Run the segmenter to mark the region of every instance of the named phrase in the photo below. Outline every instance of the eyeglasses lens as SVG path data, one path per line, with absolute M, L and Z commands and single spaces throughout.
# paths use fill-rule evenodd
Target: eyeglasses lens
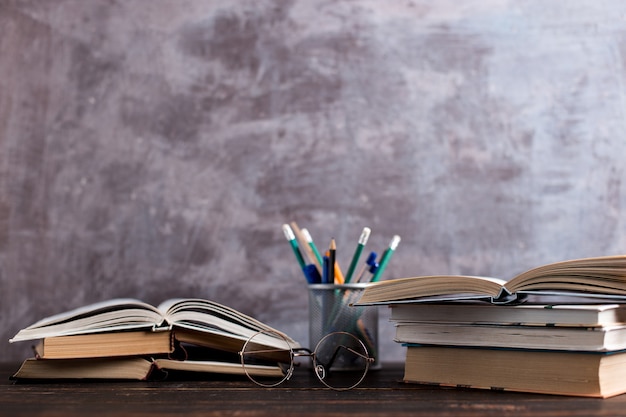
M 353 388 L 359 384 L 364 378 L 369 366 L 369 362 L 368 353 L 363 343 L 357 338 L 349 333 L 337 332 L 325 336 L 318 344 L 315 350 L 314 361 L 314 369 L 319 379 L 330 388 L 342 390 Z
M 274 332 L 260 332 L 249 339 L 244 345 L 240 354 L 242 365 L 246 374 L 251 380 L 259 385 L 267 387 L 273 387 L 279 385 L 291 376 L 293 368 L 291 348 L 286 339 L 279 334 Z

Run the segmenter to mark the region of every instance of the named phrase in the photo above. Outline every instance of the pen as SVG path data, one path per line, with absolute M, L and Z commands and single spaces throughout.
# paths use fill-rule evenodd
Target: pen
M 358 282 L 357 283 L 361 281 L 363 275 L 368 268 L 368 267 L 372 267 L 372 268 L 378 265 L 376 262 L 377 254 L 376 252 L 372 251 L 368 256 L 365 263 L 358 273 L 355 277 L 355 282 Z
M 321 278 L 320 274 L 318 270 L 314 264 L 307 264 L 303 271 L 307 280 L 309 284 L 317 284 L 321 283 Z
M 380 265 L 379 262 L 373 261 L 375 262 L 370 263 L 368 268 L 365 271 L 369 273 L 367 275 L 368 277 L 362 281 L 365 282 L 370 282 L 378 270 Z
M 306 265 L 302 255 L 299 249 L 297 241 L 292 229 L 288 224 L 283 224 L 282 228 L 286 238 L 289 242 L 299 264 L 301 269 L 304 271 Z
M 399 235 L 394 235 L 388 247 L 383 254 L 378 268 L 375 273 L 370 282 L 375 282 L 379 280 L 390 259 L 398 245 L 401 239 Z
M 323 267 L 322 278 L 321 283 L 326 284 L 330 283 L 329 278 L 329 260 L 328 256 L 324 256 L 323 259 L 322 263 Z
M 361 234 L 356 247 L 355 252 L 352 259 L 347 272 L 345 276 L 345 283 L 349 283 L 351 279 L 363 249 L 367 242 L 369 238 L 370 232 L 371 234 L 371 229 L 367 227 L 364 227 Z

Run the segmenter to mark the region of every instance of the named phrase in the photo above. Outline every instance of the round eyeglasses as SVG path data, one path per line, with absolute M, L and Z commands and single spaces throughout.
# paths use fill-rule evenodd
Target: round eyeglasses
M 364 343 L 352 334 L 345 332 L 337 332 L 331 333 L 322 338 L 316 346 L 313 352 L 305 348 L 293 347 L 281 333 L 265 330 L 255 334 L 248 339 L 239 353 L 244 371 L 250 380 L 263 387 L 275 387 L 290 379 L 297 364 L 296 359 L 300 357 L 311 357 L 313 361 L 313 369 L 316 376 L 326 387 L 340 391 L 352 389 L 360 384 L 366 376 L 370 363 L 374 362 L 374 358 L 370 357 Z

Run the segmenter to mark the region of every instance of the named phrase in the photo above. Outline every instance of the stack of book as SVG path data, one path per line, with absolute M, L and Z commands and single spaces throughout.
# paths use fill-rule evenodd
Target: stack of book
M 381 282 L 366 289 L 357 305 L 390 305 L 391 319 L 396 325 L 396 341 L 407 346 L 404 378 L 406 382 L 458 387 L 597 397 L 606 398 L 626 392 L 626 279 L 626 255 L 566 261 L 535 268 L 507 282 L 491 278 L 452 276 L 433 276 L 408 278 Z
M 286 339 L 294 348 L 300 346 L 293 339 L 263 323 L 236 310 L 211 301 L 199 299 L 176 299 L 168 300 L 155 307 L 134 299 L 116 299 L 90 305 L 43 319 L 18 332 L 9 342 L 34 341 L 35 356 L 26 360 L 12 378 L 17 379 L 160 379 L 169 374 L 195 372 L 245 375 L 238 353 L 249 338 L 260 331 L 268 331 L 265 342 L 269 346 L 283 346 Z M 277 365 L 246 367 L 247 372 L 270 376 L 283 374 L 281 368 Z M 280 335 L 274 339 L 270 334 Z

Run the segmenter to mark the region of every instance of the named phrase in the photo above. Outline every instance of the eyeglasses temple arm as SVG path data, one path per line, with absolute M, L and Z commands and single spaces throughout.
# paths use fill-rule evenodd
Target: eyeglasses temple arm
M 336 359 L 340 349 L 343 348 L 352 353 L 364 359 L 369 362 L 373 362 L 374 358 L 369 357 L 366 352 L 366 354 L 365 355 L 347 346 L 343 345 L 338 345 L 335 350 L 333 354 L 327 364 L 322 363 L 322 364 L 326 369 L 330 369 L 334 363 Z

